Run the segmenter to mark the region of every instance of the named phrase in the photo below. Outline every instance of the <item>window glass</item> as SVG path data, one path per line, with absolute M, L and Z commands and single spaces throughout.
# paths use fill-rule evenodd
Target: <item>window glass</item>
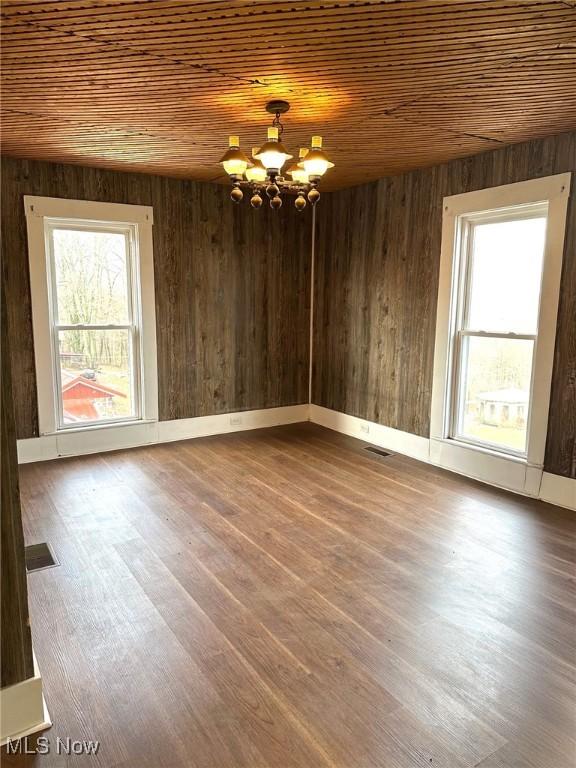
M 131 240 L 129 231 L 91 227 L 87 221 L 74 227 L 52 224 L 50 230 L 54 292 L 52 314 L 54 319 L 56 366 L 59 371 L 57 396 L 59 403 L 59 426 L 67 427 L 82 423 L 96 423 L 139 418 L 139 372 L 134 359 L 137 331 L 132 318 L 132 283 L 130 279 Z
M 128 324 L 129 318 L 127 279 L 127 239 L 125 233 L 104 232 L 69 229 L 53 229 L 52 233 L 58 317 L 59 324 Z
M 133 372 L 130 332 L 125 329 L 103 330 L 74 329 L 58 331 L 58 345 L 60 368 L 60 395 L 63 425 L 70 425 L 78 423 L 134 417 Z
M 533 340 L 467 336 L 462 347 L 461 388 L 459 422 L 459 435 L 467 439 L 521 452 L 525 451 L 527 430 L 526 417 L 530 394 L 533 346 Z
M 471 229 L 472 240 L 470 258 L 469 306 L 467 328 L 475 330 L 536 334 L 546 227 L 546 216 L 519 220 L 475 224 Z
M 463 217 L 461 224 L 465 236 L 461 238 L 460 273 L 464 278 L 459 285 L 457 321 L 454 350 L 456 370 L 455 387 L 452 394 L 451 436 L 468 442 L 522 455 L 526 455 L 528 426 L 532 393 L 532 362 L 538 331 L 538 320 L 547 223 L 547 204 L 535 203 L 532 207 L 471 214 L 469 219 Z

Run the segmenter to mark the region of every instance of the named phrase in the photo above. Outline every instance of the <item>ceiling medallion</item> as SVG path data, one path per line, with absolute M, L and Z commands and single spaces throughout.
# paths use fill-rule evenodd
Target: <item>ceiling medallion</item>
M 233 187 L 231 194 L 231 200 L 239 204 L 244 197 L 243 186 L 251 191 L 250 205 L 254 208 L 260 208 L 263 203 L 263 192 L 269 199 L 271 209 L 279 209 L 282 205 L 282 193 L 296 194 L 294 205 L 298 211 L 304 210 L 308 201 L 313 205 L 321 198 L 317 188 L 321 178 L 328 169 L 334 166 L 322 149 L 322 136 L 312 136 L 310 148 L 300 148 L 298 158 L 288 165 L 285 172 L 290 179 L 285 178 L 282 174 L 282 167 L 292 158 L 280 140 L 284 129 L 280 117 L 290 109 L 288 101 L 274 100 L 266 104 L 266 110 L 274 116 L 272 126 L 268 128 L 267 141 L 260 147 L 252 148 L 252 157 L 248 158 L 240 149 L 238 136 L 229 136 L 229 148 L 220 161 L 231 180 Z

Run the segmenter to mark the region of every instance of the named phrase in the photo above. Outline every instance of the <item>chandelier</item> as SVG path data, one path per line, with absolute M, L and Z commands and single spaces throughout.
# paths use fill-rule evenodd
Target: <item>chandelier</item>
M 244 196 L 243 188 L 251 192 L 250 205 L 256 209 L 261 207 L 265 196 L 269 199 L 270 207 L 277 210 L 283 205 L 282 194 L 295 194 L 294 205 L 298 211 L 304 211 L 308 202 L 313 206 L 321 198 L 317 187 L 321 178 L 328 169 L 334 166 L 322 149 L 322 136 L 312 136 L 310 148 L 300 148 L 297 160 L 287 151 L 281 141 L 284 128 L 281 122 L 281 116 L 291 108 L 288 102 L 280 100 L 273 100 L 266 105 L 266 111 L 274 115 L 272 125 L 268 128 L 267 141 L 260 147 L 252 147 L 252 157 L 248 158 L 240 149 L 238 136 L 229 136 L 229 148 L 220 160 L 232 183 L 231 200 L 236 203 L 240 203 Z M 281 169 L 286 165 L 286 171 Z

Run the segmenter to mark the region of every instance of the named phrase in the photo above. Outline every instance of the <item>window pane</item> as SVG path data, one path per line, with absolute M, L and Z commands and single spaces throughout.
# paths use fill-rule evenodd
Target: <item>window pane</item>
M 55 229 L 52 234 L 59 324 L 127 324 L 129 320 L 128 309 L 126 236 L 121 233 L 97 232 L 62 229 Z
M 132 394 L 132 374 L 130 332 L 126 330 L 67 330 L 59 332 L 59 354 L 62 386 L 61 395 L 63 423 L 68 425 L 80 422 L 89 422 L 136 416 Z
M 475 441 L 493 444 L 520 452 L 525 452 L 527 420 L 530 391 L 533 345 L 533 340 L 504 339 L 477 337 L 464 337 L 462 353 L 462 380 L 458 435 Z
M 541 278 L 546 227 L 546 217 L 474 225 L 472 248 L 468 327 L 473 330 L 525 333 L 536 333 Z

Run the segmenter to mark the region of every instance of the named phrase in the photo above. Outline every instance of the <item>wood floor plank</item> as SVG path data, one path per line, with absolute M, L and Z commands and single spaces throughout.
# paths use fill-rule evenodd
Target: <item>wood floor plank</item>
M 116 768 L 325 768 L 430 768 L 573 768 L 576 751 L 575 559 L 576 519 L 566 511 L 483 486 L 401 456 L 376 459 L 358 441 L 306 424 L 21 466 L 21 484 L 26 543 L 49 542 L 62 565 L 29 576 L 33 637 L 54 725 L 47 735 L 101 740 L 99 755 L 69 764 Z M 6 765 L 63 766 L 53 754 L 33 758 L 6 757 Z

